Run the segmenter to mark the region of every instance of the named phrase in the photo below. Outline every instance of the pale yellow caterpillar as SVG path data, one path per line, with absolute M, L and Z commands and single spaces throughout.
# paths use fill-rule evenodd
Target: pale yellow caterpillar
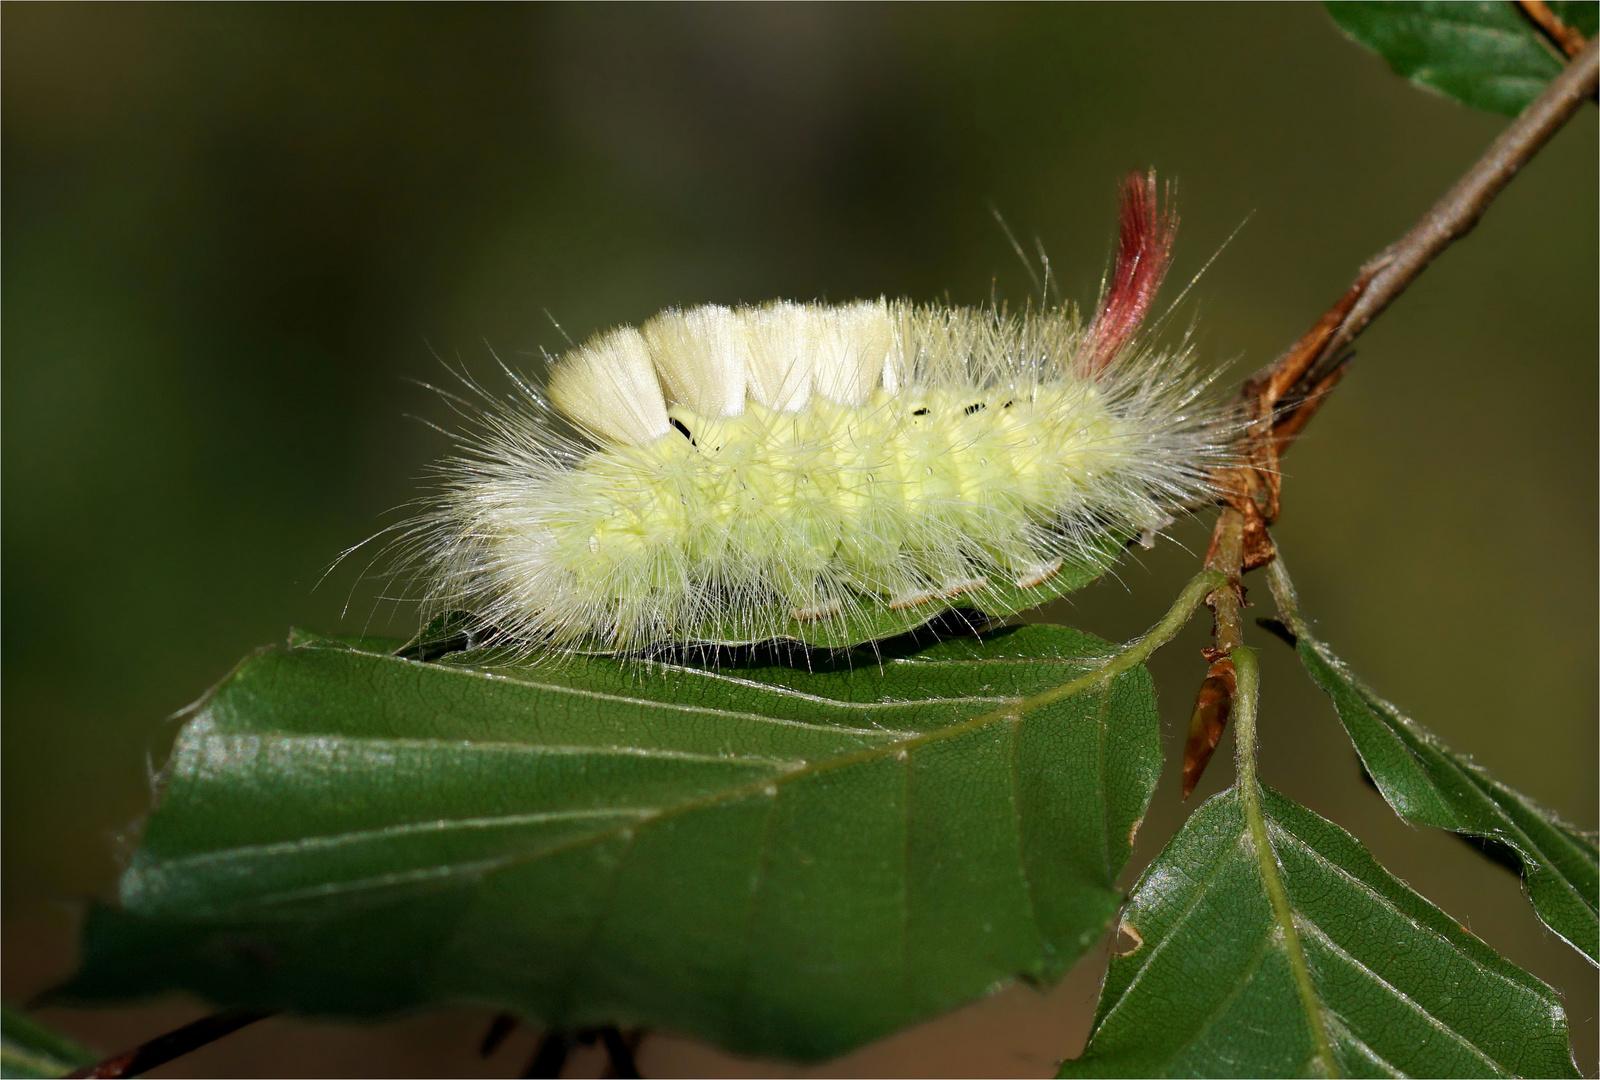
M 1133 537 L 1152 535 L 1207 491 L 1208 476 L 1227 459 L 1234 428 L 1226 413 L 1200 399 L 1204 383 L 1184 353 L 1159 353 L 1141 345 L 1139 332 L 1168 264 L 1175 218 L 1158 210 L 1154 177 L 1132 177 L 1124 192 L 1121 249 L 1098 313 L 1086 325 L 1065 305 L 1019 312 L 876 300 L 834 305 L 787 302 L 665 311 L 640 327 L 604 332 L 557 359 L 543 388 L 519 378 L 514 399 L 495 403 L 442 468 L 442 497 L 410 530 L 425 585 L 425 613 L 465 612 L 479 641 L 522 649 L 630 651 L 680 642 L 748 643 L 783 637 L 826 646 L 851 645 L 910 629 L 953 605 L 1005 616 L 1071 590 L 1098 575 Z

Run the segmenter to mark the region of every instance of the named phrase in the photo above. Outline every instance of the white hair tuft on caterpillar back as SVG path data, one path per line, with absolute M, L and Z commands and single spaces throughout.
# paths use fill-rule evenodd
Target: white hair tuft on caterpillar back
M 1153 175 L 1132 177 L 1124 188 L 1120 251 L 1096 316 L 1085 325 L 1069 307 L 1005 311 L 878 300 L 833 305 L 789 302 L 667 310 L 641 326 L 602 333 L 555 361 L 545 392 L 521 382 L 515 399 L 496 402 L 441 470 L 438 502 L 409 526 L 407 556 L 420 571 L 427 615 L 465 612 L 479 640 L 520 651 L 631 651 L 682 642 L 747 643 L 786 638 L 839 647 L 888 635 L 959 605 L 1006 615 L 1068 591 L 1098 574 L 1132 538 L 1151 535 L 1209 492 L 1210 477 L 1230 459 L 1240 425 L 1229 410 L 1203 401 L 1205 383 L 1186 355 L 1147 348 L 1139 334 L 1168 265 L 1176 217 L 1160 208 Z

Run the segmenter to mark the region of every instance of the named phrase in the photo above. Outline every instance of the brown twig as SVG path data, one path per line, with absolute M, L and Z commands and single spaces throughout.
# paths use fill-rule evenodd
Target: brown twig
M 557 1030 L 549 1030 L 542 1036 L 531 1059 L 521 1074 L 522 1080 L 539 1080 L 539 1078 L 558 1078 L 565 1065 L 571 1049 L 571 1043 L 565 1032 Z
M 1468 233 L 1503 189 L 1596 90 L 1600 66 L 1600 44 L 1590 43 L 1491 145 L 1485 153 L 1405 236 L 1374 260 L 1378 267 L 1359 300 L 1323 349 L 1313 373 L 1325 371 L 1330 358 L 1343 351 L 1449 244 Z
M 593 1046 L 597 1040 L 605 1050 L 607 1061 L 603 1076 L 617 1080 L 641 1080 L 635 1056 L 645 1034 L 644 1029 L 637 1029 L 625 1034 L 613 1025 L 568 1033 L 557 1029 L 548 1030 L 540 1040 L 534 1056 L 522 1074 L 523 1078 L 551 1078 L 560 1076 L 575 1043 L 584 1046 Z
M 1182 797 L 1186 801 L 1192 794 L 1221 739 L 1231 715 L 1236 685 L 1236 672 L 1229 654 L 1243 643 L 1242 612 L 1244 600 L 1240 579 L 1247 523 L 1238 510 L 1230 506 L 1224 507 L 1206 559 L 1206 567 L 1225 574 L 1227 583 L 1210 594 L 1206 601 L 1214 613 L 1214 643 L 1204 653 L 1213 662 L 1199 690 L 1192 713 L 1184 754 Z
M 1241 618 L 1243 603 L 1243 589 L 1240 581 L 1248 526 L 1242 515 L 1233 507 L 1224 507 L 1206 556 L 1206 568 L 1219 571 L 1226 576 L 1228 584 L 1212 592 L 1206 602 L 1214 614 L 1214 645 L 1206 650 L 1207 659 L 1215 660 L 1224 657 L 1243 644 Z
M 607 1055 L 607 1068 L 604 1075 L 610 1080 L 643 1080 L 634 1057 L 643 1033 L 635 1031 L 625 1036 L 617 1027 L 609 1026 L 599 1030 L 599 1036 Z
M 1448 245 L 1471 231 L 1492 201 L 1596 89 L 1600 45 L 1591 41 L 1426 214 L 1401 238 L 1363 266 L 1350 288 L 1291 349 L 1246 381 L 1240 395 L 1251 421 L 1245 463 L 1221 478 L 1226 503 L 1238 511 L 1244 526 L 1243 572 L 1271 562 L 1272 546 L 1265 529 L 1277 519 L 1280 507 L 1279 457 L 1290 447 L 1344 373 L 1349 345 Z
M 275 1014 L 272 1010 L 235 1009 L 217 1013 L 155 1038 L 133 1049 L 106 1059 L 94 1065 L 66 1074 L 70 1078 L 99 1078 L 134 1077 L 197 1049 L 244 1027 Z
M 1543 0 L 1517 0 L 1518 6 L 1526 17 L 1569 59 L 1576 57 L 1587 42 L 1581 32 L 1565 24 Z
M 1215 643 L 1204 652 L 1212 665 L 1196 699 L 1185 752 L 1183 798 L 1190 796 L 1224 731 L 1232 706 L 1233 670 L 1227 655 L 1241 643 L 1242 574 L 1271 562 L 1275 554 L 1268 528 L 1279 517 L 1281 493 L 1279 462 L 1347 370 L 1350 344 L 1448 245 L 1471 231 L 1492 201 L 1597 89 L 1600 42 L 1581 43 L 1572 62 L 1495 140 L 1485 153 L 1401 239 L 1367 262 L 1344 294 L 1284 355 L 1246 380 L 1240 396 L 1249 421 L 1243 463 L 1217 478 L 1224 504 L 1207 555 L 1207 566 L 1227 574 L 1234 587 L 1216 590 L 1209 601 L 1215 614 Z
M 518 1018 L 510 1013 L 500 1013 L 493 1018 L 480 1043 L 479 1053 L 482 1058 L 491 1057 L 518 1026 Z

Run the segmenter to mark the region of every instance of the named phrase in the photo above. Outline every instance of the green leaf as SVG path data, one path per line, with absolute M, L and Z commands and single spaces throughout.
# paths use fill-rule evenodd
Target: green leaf
M 576 657 L 532 667 L 494 667 L 492 654 L 461 652 L 429 663 L 304 635 L 247 659 L 194 709 L 166 767 L 163 795 L 120 886 L 121 908 L 91 913 L 83 969 L 57 998 L 91 1002 L 188 988 L 218 1003 L 367 1018 L 449 1001 L 489 1004 L 557 1026 L 633 1023 L 700 1036 L 740 1052 L 808 1059 L 827 1057 L 983 994 L 1015 975 L 1049 985 L 1104 931 L 1122 898 L 1115 885 L 1160 771 L 1159 727 L 1148 673 L 1103 641 L 1065 628 L 1032 626 L 973 640 L 797 657 L 794 667 L 766 657 L 708 668 L 678 662 Z M 1197 579 L 1184 614 L 1216 583 Z
M 1518 115 L 1562 69 L 1564 61 L 1514 3 L 1505 0 L 1421 2 L 1380 2 L 1343 0 L 1325 4 L 1333 19 L 1348 36 L 1382 56 L 1394 72 L 1418 85 L 1475 108 L 1508 116 Z
M 1296 650 L 1312 679 L 1329 695 L 1369 774 L 1388 803 L 1406 820 L 1496 841 L 1513 849 L 1521 861 L 1526 890 L 1537 914 L 1549 927 L 1595 963 L 1600 952 L 1600 877 L 1595 840 L 1494 778 L 1471 759 L 1448 748 L 1436 736 L 1365 687 L 1312 632 L 1298 610 L 1286 573 L 1279 565 L 1272 570 L 1274 593 L 1296 639 Z
M 57 1077 L 96 1062 L 97 1056 L 68 1038 L 41 1025 L 8 1006 L 0 1007 L 0 1079 Z
M 1124 936 L 1141 943 L 1111 961 L 1087 1050 L 1059 1072 L 1063 1077 L 1269 1076 L 1575 1076 L 1562 1004 L 1550 988 L 1504 959 L 1378 865 L 1351 835 L 1270 789 L 1259 789 L 1262 832 L 1252 829 L 1248 801 L 1238 786 L 1204 803 L 1145 873 L 1123 915 Z M 1275 904 L 1254 837 L 1265 836 L 1283 895 Z

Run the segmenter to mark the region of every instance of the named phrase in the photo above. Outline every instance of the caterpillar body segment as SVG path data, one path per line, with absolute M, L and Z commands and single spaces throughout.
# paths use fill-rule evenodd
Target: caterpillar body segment
M 1236 423 L 1200 399 L 1204 383 L 1183 355 L 1143 350 L 1129 332 L 1129 302 L 1112 294 L 1086 328 L 1067 307 L 1007 312 L 879 300 L 838 305 L 791 303 L 669 310 L 643 325 L 603 333 L 555 362 L 545 395 L 532 387 L 494 408 L 443 471 L 443 498 L 415 529 L 429 612 L 469 611 L 482 640 L 521 649 L 632 651 L 674 642 L 746 643 L 782 637 L 839 647 L 902 632 L 955 605 L 1003 616 L 1071 591 L 1100 574 L 1132 537 L 1156 531 L 1207 491 L 1208 475 L 1228 460 Z M 1149 274 L 1132 276 L 1138 304 L 1148 305 Z

